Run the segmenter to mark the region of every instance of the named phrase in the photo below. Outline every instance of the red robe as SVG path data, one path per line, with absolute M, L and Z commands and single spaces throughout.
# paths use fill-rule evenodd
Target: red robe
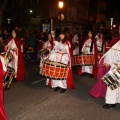
M 17 73 L 16 80 L 20 81 L 24 81 L 25 79 L 25 74 L 24 61 L 23 52 L 21 52 L 21 48 L 22 42 L 20 39 L 16 38 L 14 40 L 18 49 L 18 68 Z M 5 44 L 6 45 L 14 38 L 11 38 L 7 40 Z
M 92 73 L 95 78 L 97 77 L 97 58 L 98 60 L 97 49 L 96 41 L 93 37 L 92 39 L 94 46 L 94 51 L 95 49 L 94 53 L 95 63 L 93 66 L 93 72 Z M 82 69 L 81 65 L 78 69 L 78 74 L 81 75 L 82 73 Z M 88 38 L 84 40 L 82 44 L 82 47 L 87 39 L 88 40 Z
M 73 81 L 73 73 L 72 73 L 72 55 L 73 55 L 72 49 L 71 46 L 70 46 L 71 45 L 69 41 L 64 42 L 69 46 L 69 55 L 70 55 L 70 62 L 69 62 L 69 71 L 68 71 L 68 75 L 66 80 L 67 80 L 67 87 L 68 89 L 75 89 L 75 86 Z M 70 44 L 70 45 L 69 45 Z
M 4 73 L 3 68 L 1 61 L 0 59 L 0 120 L 7 120 L 6 114 L 4 109 L 3 98 L 3 79 L 4 75 L 5 71 Z

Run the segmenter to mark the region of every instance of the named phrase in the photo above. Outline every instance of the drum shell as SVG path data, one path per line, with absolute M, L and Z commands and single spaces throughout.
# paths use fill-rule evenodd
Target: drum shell
M 83 54 L 79 55 L 74 55 L 73 58 L 73 65 L 77 65 L 84 66 L 94 65 L 95 64 L 94 55 L 92 54 Z
M 107 85 L 111 90 L 117 89 L 120 85 L 119 82 L 119 80 L 116 76 L 114 72 L 113 74 L 113 69 L 111 70 L 102 77 L 102 79 Z
M 47 61 L 43 61 L 43 66 L 40 71 L 40 74 L 48 78 L 56 80 L 65 80 L 67 77 L 68 73 L 68 69 L 69 69 L 67 65 L 55 62 Z

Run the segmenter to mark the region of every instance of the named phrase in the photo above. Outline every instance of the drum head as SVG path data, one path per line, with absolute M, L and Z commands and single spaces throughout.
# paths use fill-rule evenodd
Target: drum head
M 65 67 L 67 67 L 67 65 L 62 63 L 55 62 L 51 61 L 44 61 L 44 63 L 52 66 Z

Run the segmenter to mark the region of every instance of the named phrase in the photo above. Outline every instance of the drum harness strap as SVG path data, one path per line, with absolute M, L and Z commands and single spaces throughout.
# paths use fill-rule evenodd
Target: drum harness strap
M 64 54 L 68 54 L 67 53 L 55 52 L 61 54 L 62 55 L 60 59 L 60 63 Z
M 90 52 L 92 52 L 93 48 L 93 40 L 92 40 L 90 48 Z

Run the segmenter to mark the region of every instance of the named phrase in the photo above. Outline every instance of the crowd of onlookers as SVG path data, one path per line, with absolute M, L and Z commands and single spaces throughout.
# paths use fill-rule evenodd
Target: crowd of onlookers
M 17 32 L 17 37 L 19 37 L 22 41 L 23 42 L 24 54 L 30 54 L 32 60 L 33 59 L 37 59 L 38 56 L 37 56 L 40 49 L 42 49 L 42 45 L 48 40 L 48 34 L 49 34 L 51 33 L 47 31 L 45 32 L 41 32 L 34 30 L 20 29 L 22 28 L 16 27 L 15 28 L 18 33 Z M 7 41 L 7 39 L 11 37 L 11 31 L 4 28 L 5 29 L 0 29 L 0 39 L 3 39 L 1 40 L 0 41 L 3 41 L 3 43 Z M 70 30 L 66 31 L 66 33 L 67 37 L 71 38 L 72 40 L 75 34 L 80 34 L 81 36 L 81 38 L 79 39 L 84 40 L 86 36 L 87 35 L 83 34 L 81 35 L 80 31 L 79 30 L 75 30 L 77 31 L 73 33 L 72 30 Z M 106 39 L 108 43 L 112 38 L 113 37 L 111 37 L 107 38 Z M 94 35 L 94 38 L 96 35 L 98 34 Z M 29 57 L 28 60 L 30 60 Z M 55 39 L 57 39 L 56 37 Z

